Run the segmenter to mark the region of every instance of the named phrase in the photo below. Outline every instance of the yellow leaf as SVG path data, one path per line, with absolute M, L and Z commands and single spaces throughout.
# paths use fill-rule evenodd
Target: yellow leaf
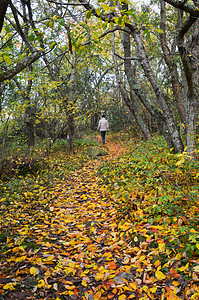
M 76 245 L 76 241 L 75 240 L 71 240 L 70 242 L 71 246 L 75 246 Z
M 100 8 L 97 8 L 96 11 L 97 15 L 99 16 L 101 12 L 100 13 Z
M 52 255 L 49 256 L 45 259 L 42 261 L 50 261 L 54 260 L 55 257 Z
M 186 265 L 178 269 L 182 272 L 184 271 L 188 268 L 189 264 L 189 263 L 186 264 Z
M 157 289 L 157 287 L 153 287 L 149 289 L 150 292 L 155 293 Z
M 99 273 L 95 276 L 95 280 L 98 281 L 104 279 L 104 273 L 102 274 L 103 273 Z
M 190 299 L 193 300 L 197 300 L 199 296 L 199 293 L 194 293 L 191 297 Z
M 129 257 L 126 256 L 123 261 L 123 264 L 128 264 L 130 260 Z
M 129 285 L 132 289 L 136 290 L 137 289 L 137 285 L 134 281 L 133 283 L 129 283 Z
M 51 245 L 48 241 L 47 243 L 46 241 L 45 246 L 49 248 L 50 246 L 51 248 Z
M 159 250 L 162 252 L 166 251 L 165 250 L 165 243 L 163 242 L 159 242 L 161 243 L 158 243 Z
M 197 266 L 196 266 L 193 268 L 194 272 L 199 273 L 199 265 Z
M 179 253 L 175 256 L 175 260 L 180 260 L 182 256 L 182 255 L 183 254 Z
M 196 244 L 196 248 L 199 249 L 199 244 Z
M 43 287 L 45 284 L 44 280 L 42 279 L 38 281 L 37 286 L 39 288 Z
M 13 283 L 9 282 L 11 283 L 7 283 L 3 288 L 4 289 L 16 290 L 15 289 L 13 285 Z
M 17 258 L 16 257 L 15 262 L 21 262 L 26 260 L 26 256 L 22 256 Z
M 87 287 L 87 282 L 84 280 L 82 280 L 82 285 L 86 287 Z
M 144 287 L 143 285 L 143 289 L 146 293 L 148 289 L 148 286 L 145 285 Z
M 108 5 L 102 3 L 101 6 L 106 12 L 110 12 L 113 8 L 108 6 Z
M 156 268 L 160 266 L 161 266 L 161 264 L 160 260 L 156 260 L 158 261 L 155 261 L 154 265 Z
M 162 280 L 166 278 L 166 277 L 162 272 L 158 270 L 158 271 L 155 272 L 155 275 L 158 280 Z
M 179 284 L 179 282 L 177 281 L 173 281 L 172 283 L 176 288 Z
M 13 62 L 12 61 L 9 55 L 7 54 L 3 54 L 3 57 L 6 63 L 9 65 Z
M 119 296 L 118 300 L 122 300 L 127 299 L 126 295 L 123 294 Z
M 35 267 L 31 267 L 30 270 L 30 274 L 34 275 L 34 277 L 37 273 L 37 269 Z
M 76 266 L 75 262 L 71 261 L 68 266 L 72 268 L 75 268 L 75 264 Z
M 74 271 L 74 268 L 69 267 L 65 268 L 66 275 L 67 274 L 68 274 Z

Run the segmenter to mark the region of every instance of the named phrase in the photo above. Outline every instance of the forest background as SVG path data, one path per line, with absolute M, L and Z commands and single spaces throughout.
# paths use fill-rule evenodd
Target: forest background
M 153 0 L 148 3 L 135 3 L 131 1 L 95 1 L 13 0 L 0 0 L 0 28 L 1 32 L 0 53 L 0 133 L 1 155 L 0 159 L 1 227 L 1 262 L 7 268 L 0 283 L 0 294 L 8 298 L 18 285 L 14 283 L 19 273 L 13 275 L 8 266 L 11 258 L 9 251 L 14 251 L 16 269 L 24 268 L 29 275 L 28 290 L 48 289 L 48 285 L 38 276 L 42 274 L 38 267 L 29 271 L 24 266 L 27 258 L 20 251 L 38 250 L 39 240 L 33 241 L 23 236 L 28 236 L 26 217 L 34 205 L 34 210 L 48 211 L 49 215 L 53 214 L 54 188 L 61 185 L 77 170 L 81 170 L 90 160 L 86 152 L 88 147 L 93 146 L 101 147 L 96 135 L 96 129 L 102 113 L 106 114 L 111 132 L 107 137 L 108 143 L 104 150 L 110 151 L 108 158 L 95 169 L 100 179 L 98 184 L 106 187 L 106 192 L 115 203 L 117 221 L 121 222 L 120 229 L 128 228 L 125 219 L 138 226 L 134 232 L 130 232 L 127 240 L 136 247 L 151 236 L 155 237 L 155 242 L 150 247 L 158 248 L 158 253 L 152 263 L 159 269 L 154 278 L 160 281 L 166 278 L 165 273 L 170 272 L 169 276 L 175 279 L 174 289 L 163 291 L 164 286 L 150 291 L 150 284 L 145 277 L 138 278 L 146 281 L 130 287 L 140 295 L 174 295 L 187 298 L 167 298 L 171 299 L 187 299 L 198 296 L 198 256 L 199 252 L 198 225 L 198 151 L 199 19 L 199 1 Z M 113 288 L 107 292 L 117 299 L 125 299 L 120 288 L 113 294 Z M 88 300 L 88 293 L 78 286 L 79 290 L 74 293 L 74 297 L 82 293 Z M 28 216 L 32 220 L 41 222 L 43 216 Z M 118 159 L 112 157 L 114 152 L 119 144 L 121 148 L 118 152 Z M 58 286 L 52 284 L 50 292 L 54 289 L 53 296 L 59 291 Z M 102 299 L 103 292 L 99 287 L 98 294 L 95 299 Z M 88 278 L 83 281 L 83 289 L 88 288 Z M 105 280 L 104 270 L 97 278 Z M 166 232 L 162 229 L 165 225 L 170 229 Z M 161 226 L 150 231 L 150 226 L 157 226 Z M 131 290 L 127 297 L 135 296 Z M 52 239 L 44 241 L 52 244 Z M 140 254 L 138 261 L 144 257 Z M 138 293 L 138 285 L 142 286 Z M 23 229 L 19 229 L 19 223 Z

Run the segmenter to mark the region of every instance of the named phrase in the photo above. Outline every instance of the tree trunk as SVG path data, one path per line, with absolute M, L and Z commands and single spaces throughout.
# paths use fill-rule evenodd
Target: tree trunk
M 135 95 L 133 95 L 133 89 L 132 91 L 130 83 L 130 90 L 131 88 L 130 98 L 121 81 L 118 68 L 117 65 L 115 54 L 114 55 L 115 50 L 114 37 L 114 33 L 112 33 L 112 46 L 113 58 L 115 69 L 115 73 L 118 86 L 123 100 L 129 109 L 141 131 L 145 139 L 148 140 L 152 137 L 146 125 L 142 119 L 137 109 L 137 105 L 135 103 Z M 133 77 L 133 72 L 131 64 L 131 61 L 127 60 L 124 61 L 125 67 L 125 72 L 127 79 L 129 79 L 129 75 Z M 129 42 L 127 46 L 130 52 L 130 39 L 128 39 Z M 125 56 L 130 57 L 130 53 L 126 54 L 125 52 Z M 129 71 L 130 73 L 127 72 Z
M 1 0 L 0 9 L 0 32 L 1 32 L 3 25 L 4 19 L 6 12 L 8 6 L 9 0 Z
M 69 98 L 67 107 L 68 121 L 68 136 L 69 134 L 68 142 L 68 146 L 69 152 L 74 152 L 74 141 L 75 129 L 74 112 L 73 108 L 74 98 L 75 97 L 74 92 L 75 83 L 76 65 L 76 56 L 75 51 L 72 55 L 72 66 L 70 79 L 69 90 Z
M 177 106 L 179 113 L 181 122 L 185 125 L 185 114 L 184 107 L 182 101 L 182 97 L 177 69 L 177 67 L 171 55 L 166 42 L 166 8 L 165 1 L 161 0 L 161 21 L 160 26 L 163 32 L 160 34 L 161 46 L 164 55 L 164 59 L 168 67 L 170 73 L 173 92 L 173 93 Z
M 187 153 L 196 161 L 196 125 L 198 114 L 199 100 L 198 102 L 199 96 L 198 89 L 199 85 L 199 81 L 198 77 L 199 71 L 198 62 L 197 58 L 199 57 L 199 43 L 198 39 L 199 31 L 199 21 L 197 20 L 192 36 L 192 40 L 187 50 L 184 43 L 184 38 L 185 34 L 192 24 L 192 19 L 188 20 L 182 24 L 181 19 L 181 15 L 179 12 L 179 18 L 181 25 L 178 31 L 177 42 L 180 55 L 183 66 L 184 72 L 186 78 L 188 91 L 187 94 L 186 117 L 186 133 Z
M 133 37 L 135 42 L 138 49 L 139 56 L 139 60 L 142 67 L 146 76 L 151 84 L 152 87 L 155 93 L 157 99 L 160 105 L 164 115 L 164 119 L 166 123 L 166 125 L 168 129 L 168 133 L 171 137 L 171 140 L 174 148 L 176 152 L 183 152 L 184 148 L 180 135 L 177 128 L 171 111 L 168 105 L 164 95 L 156 81 L 152 70 L 150 66 L 149 61 L 140 37 L 139 31 L 136 26 L 136 29 L 131 31 Z
M 199 21 L 199 19 L 195 25 L 195 26 L 191 41 L 191 42 L 188 48 L 188 52 L 191 53 L 190 60 L 190 64 L 192 76 L 193 84 L 193 92 L 189 91 L 187 99 L 187 111 L 186 116 L 187 136 L 186 140 L 187 144 L 187 151 L 196 161 L 196 154 L 197 156 L 196 147 L 196 125 L 198 116 L 199 104 L 199 66 L 197 58 L 199 58 Z
M 2 110 L 2 105 L 4 92 L 5 88 L 5 83 L 0 83 L 0 114 Z
M 135 23 L 131 22 L 132 23 L 126 23 L 126 27 L 128 28 L 130 33 L 134 39 L 137 49 L 137 53 L 139 58 L 139 62 L 142 67 L 144 72 L 152 87 L 157 99 L 158 103 L 160 104 L 160 108 L 163 112 L 163 117 L 158 108 L 158 115 L 156 110 L 153 108 L 154 112 L 153 112 L 156 118 L 162 120 L 158 120 L 158 124 L 161 129 L 162 133 L 163 133 L 168 145 L 172 145 L 171 148 L 174 148 L 174 152 L 183 152 L 184 148 L 180 134 L 176 126 L 172 113 L 164 95 L 157 82 L 150 66 L 149 60 L 146 53 L 143 43 L 141 39 L 139 30 Z M 124 4 L 122 7 L 123 11 L 128 11 L 128 4 Z M 150 101 L 147 101 L 147 106 L 150 112 L 152 107 Z M 142 100 L 146 103 L 145 99 Z M 135 85 L 135 82 L 132 84 Z M 131 80 L 133 80 L 132 78 L 131 76 Z

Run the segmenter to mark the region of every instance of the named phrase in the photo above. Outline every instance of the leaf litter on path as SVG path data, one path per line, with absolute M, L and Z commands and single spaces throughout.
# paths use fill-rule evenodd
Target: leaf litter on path
M 158 248 L 148 251 L 148 245 L 154 241 L 149 232 L 162 230 L 161 226 L 154 226 L 147 224 L 148 228 L 144 227 L 127 219 L 119 220 L 117 209 L 114 202 L 109 196 L 105 185 L 99 185 L 97 174 L 97 168 L 102 164 L 102 158 L 95 160 L 91 160 L 80 169 L 72 171 L 66 180 L 58 183 L 50 191 L 37 187 L 37 195 L 26 192 L 23 201 L 23 208 L 19 198 L 15 203 L 11 203 L 10 210 L 6 210 L 6 205 L 2 206 L 1 224 L 6 234 L 1 236 L 2 249 L 1 254 L 0 299 L 88 299 L 92 300 L 105 299 L 189 299 L 190 289 L 196 300 L 199 292 L 197 282 L 199 270 L 195 269 L 195 285 L 185 278 L 188 272 L 189 264 L 179 271 L 180 265 L 179 260 L 183 257 L 179 255 L 175 260 L 164 263 L 158 255 L 166 253 L 164 241 L 159 238 L 154 238 Z M 112 159 L 125 152 L 125 147 L 110 142 L 108 146 L 110 153 L 103 161 Z M 183 298 L 177 297 L 178 292 L 183 288 L 184 294 Z M 144 236 L 144 240 L 140 240 L 139 233 Z M 134 236 L 134 244 L 128 242 Z

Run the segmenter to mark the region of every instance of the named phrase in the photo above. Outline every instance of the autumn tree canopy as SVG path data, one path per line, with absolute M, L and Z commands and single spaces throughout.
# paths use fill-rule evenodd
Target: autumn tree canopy
M 185 146 L 190 156 L 196 159 L 196 132 L 198 112 L 198 65 L 197 61 L 198 53 L 198 1 L 179 1 L 175 0 L 163 1 L 151 1 L 151 4 L 139 6 L 131 1 L 90 3 L 82 0 L 65 3 L 57 1 L 47 1 L 39 0 L 33 3 L 29 0 L 20 2 L 10 1 L 3 1 L 1 8 L 1 70 L 0 74 L 1 90 L 1 108 L 7 108 L 10 100 L 6 91 L 14 85 L 17 96 L 24 99 L 20 103 L 26 103 L 25 114 L 27 135 L 32 136 L 29 140 L 29 145 L 34 144 L 35 130 L 30 134 L 31 128 L 36 126 L 36 119 L 44 123 L 40 105 L 42 96 L 44 90 L 52 95 L 61 115 L 66 116 L 65 125 L 56 125 L 61 129 L 66 125 L 68 133 L 70 148 L 72 152 L 75 131 L 78 126 L 76 115 L 79 109 L 85 108 L 86 117 L 78 117 L 79 121 L 96 126 L 95 118 L 99 115 L 100 111 L 108 111 L 119 100 L 125 107 L 128 119 L 131 123 L 135 122 L 145 139 L 150 139 L 152 132 L 152 127 L 157 127 L 159 132 L 163 135 L 169 148 L 176 152 L 183 152 Z M 52 87 L 46 88 L 43 79 L 43 75 Z M 183 142 L 182 134 L 186 136 L 186 143 Z M 52 123 L 56 120 L 51 113 Z M 92 81 L 96 83 L 89 86 Z M 150 14 L 150 5 L 152 9 Z

